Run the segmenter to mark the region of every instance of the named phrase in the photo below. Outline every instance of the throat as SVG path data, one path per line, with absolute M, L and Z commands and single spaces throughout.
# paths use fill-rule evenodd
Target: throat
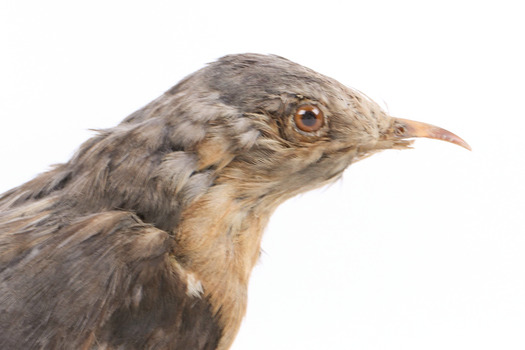
M 189 273 L 193 274 L 202 284 L 203 296 L 209 300 L 213 312 L 218 318 L 223 330 L 223 338 L 218 349 L 227 349 L 233 341 L 246 310 L 248 282 L 251 272 L 259 257 L 262 235 L 273 208 L 255 207 L 246 200 L 238 201 L 230 190 L 229 186 L 215 186 L 183 211 L 179 227 L 175 233 L 175 242 L 174 255 L 181 266 Z

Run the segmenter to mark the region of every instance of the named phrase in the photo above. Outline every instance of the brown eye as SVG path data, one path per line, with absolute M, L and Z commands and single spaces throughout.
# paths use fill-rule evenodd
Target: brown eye
M 313 132 L 319 130 L 323 126 L 324 122 L 324 117 L 323 113 L 317 106 L 313 105 L 302 105 L 304 106 L 299 106 L 295 114 L 294 119 L 296 126 L 301 130 L 307 132 Z

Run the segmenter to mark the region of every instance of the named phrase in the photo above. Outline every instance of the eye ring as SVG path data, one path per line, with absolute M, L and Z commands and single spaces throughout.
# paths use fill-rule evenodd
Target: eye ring
M 296 112 L 294 116 L 294 121 L 298 129 L 305 132 L 314 132 L 320 129 L 324 124 L 324 115 L 320 108 L 314 105 L 303 105 L 298 107 Z

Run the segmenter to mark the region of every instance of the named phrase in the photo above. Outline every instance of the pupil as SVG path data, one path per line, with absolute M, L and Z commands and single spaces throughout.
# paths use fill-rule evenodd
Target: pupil
M 310 127 L 315 125 L 317 120 L 316 115 L 311 111 L 306 111 L 302 116 L 301 120 L 305 126 L 310 126 Z

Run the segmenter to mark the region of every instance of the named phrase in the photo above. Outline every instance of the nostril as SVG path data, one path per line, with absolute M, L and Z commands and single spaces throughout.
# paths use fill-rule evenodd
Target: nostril
M 400 125 L 396 127 L 394 133 L 398 136 L 402 136 L 406 134 L 406 128 L 404 126 Z

